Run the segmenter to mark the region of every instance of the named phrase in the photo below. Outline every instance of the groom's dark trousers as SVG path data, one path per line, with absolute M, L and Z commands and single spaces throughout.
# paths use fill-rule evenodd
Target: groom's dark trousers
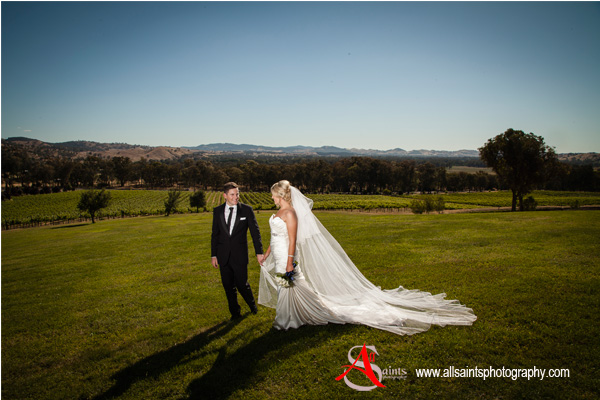
M 226 294 L 230 313 L 235 317 L 240 315 L 241 311 L 237 298 L 237 290 L 251 309 L 255 311 L 256 305 L 248 280 L 248 253 L 247 232 L 250 231 L 256 254 L 263 254 L 260 231 L 252 207 L 238 202 L 236 216 L 232 231 L 230 236 L 225 219 L 225 211 L 226 203 L 214 208 L 211 243 L 211 256 L 217 258 L 221 275 L 221 280 Z

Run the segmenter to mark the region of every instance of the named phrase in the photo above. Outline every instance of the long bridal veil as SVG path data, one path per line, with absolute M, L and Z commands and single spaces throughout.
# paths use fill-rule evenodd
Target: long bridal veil
M 324 305 L 337 317 L 347 323 L 361 324 L 403 335 L 425 331 L 433 324 L 442 326 L 449 325 L 470 325 L 477 319 L 472 310 L 460 304 L 458 300 L 445 300 L 445 293 L 435 295 L 417 290 L 406 290 L 402 286 L 392 290 L 382 290 L 370 282 L 357 268 L 339 244 L 314 215 L 312 211 L 313 201 L 305 196 L 297 188 L 291 187 L 291 199 L 298 218 L 297 243 L 296 258 L 307 282 Z M 267 263 L 261 270 L 258 303 L 274 308 L 277 304 L 277 286 Z

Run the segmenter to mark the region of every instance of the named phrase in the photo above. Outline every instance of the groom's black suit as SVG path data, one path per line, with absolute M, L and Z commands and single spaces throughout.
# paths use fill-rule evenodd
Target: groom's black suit
M 217 257 L 223 286 L 225 290 L 231 315 L 235 317 L 240 315 L 241 307 L 238 305 L 236 287 L 252 311 L 256 310 L 256 304 L 248 280 L 248 250 L 247 231 L 250 230 L 256 254 L 263 254 L 260 231 L 253 210 L 249 205 L 238 203 L 235 221 L 233 225 L 233 230 L 230 236 L 225 217 L 225 211 L 226 203 L 214 208 L 211 243 L 211 257 Z

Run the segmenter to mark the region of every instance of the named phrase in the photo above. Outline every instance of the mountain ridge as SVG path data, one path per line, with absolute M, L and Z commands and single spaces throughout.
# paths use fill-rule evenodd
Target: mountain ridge
M 324 146 L 318 147 L 295 145 L 297 146 L 276 147 L 246 144 L 218 143 L 213 144 L 183 147 L 190 150 L 225 153 L 228 152 L 286 154 L 297 155 L 332 155 L 355 156 L 412 156 L 416 157 L 420 156 L 429 157 L 479 157 L 478 151 L 465 149 L 456 151 L 432 150 L 424 150 L 426 149 L 408 151 L 401 148 L 396 148 L 388 150 L 364 149 L 350 148 L 350 149 L 333 146 Z
M 76 158 L 94 155 L 106 158 L 121 157 L 128 157 L 134 161 L 144 158 L 157 161 L 178 159 L 184 156 L 203 155 L 214 155 L 241 154 L 248 156 L 328 156 L 348 157 L 357 156 L 382 157 L 413 157 L 478 158 L 479 151 L 466 149 L 453 151 L 441 150 L 405 150 L 401 148 L 397 148 L 386 150 L 347 148 L 332 146 L 325 146 L 317 147 L 300 145 L 280 147 L 247 144 L 217 143 L 181 147 L 161 146 L 152 146 L 122 143 L 105 143 L 83 140 L 52 143 L 25 137 L 10 137 L 2 140 L 2 146 L 9 145 L 21 145 L 27 150 L 38 154 L 66 156 Z M 570 162 L 590 162 L 596 164 L 600 162 L 600 153 L 560 153 L 558 159 Z

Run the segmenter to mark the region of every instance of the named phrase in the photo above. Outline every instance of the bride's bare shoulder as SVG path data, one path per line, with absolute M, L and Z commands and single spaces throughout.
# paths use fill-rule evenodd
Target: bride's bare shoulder
M 289 220 L 297 220 L 297 218 L 295 210 L 292 208 L 288 208 L 290 209 L 283 210 L 282 213 L 282 220 L 283 218 L 286 222 Z

